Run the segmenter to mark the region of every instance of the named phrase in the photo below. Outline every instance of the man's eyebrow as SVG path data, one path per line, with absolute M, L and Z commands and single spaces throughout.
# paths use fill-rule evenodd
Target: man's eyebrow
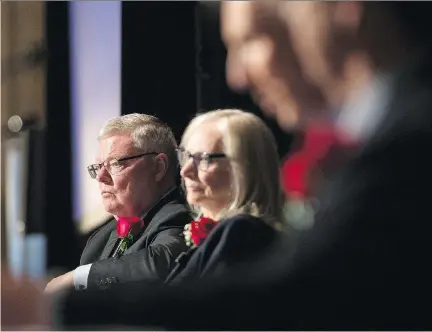
M 106 158 L 102 160 L 100 157 L 96 157 L 94 162 L 98 164 L 100 164 L 106 161 L 108 161 L 114 159 L 118 159 L 118 158 L 113 156 L 110 156 L 106 157 Z

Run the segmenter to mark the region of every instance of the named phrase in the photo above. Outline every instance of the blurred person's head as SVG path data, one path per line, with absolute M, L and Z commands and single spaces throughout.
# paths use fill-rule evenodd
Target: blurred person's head
M 279 175 L 279 159 L 275 140 L 271 132 L 261 119 L 254 115 L 240 110 L 226 109 L 213 111 L 199 115 L 192 120 L 184 132 L 179 150 L 179 160 L 182 167 L 181 171 L 182 181 L 185 188 L 187 200 L 196 213 L 216 220 L 242 213 L 250 214 L 262 218 L 270 223 L 280 221 L 281 204 L 283 200 Z
M 426 43 L 429 44 L 428 37 L 432 4 L 417 2 L 343 1 L 329 2 L 307 1 L 285 1 L 279 3 L 279 15 L 285 23 L 291 37 L 291 42 L 307 77 L 316 84 L 333 106 L 341 106 L 354 91 L 359 88 L 364 81 L 356 82 L 356 78 L 361 77 L 365 74 L 372 75 L 378 72 L 389 72 L 396 68 Z
M 316 118 L 319 113 L 339 107 L 369 80 L 375 72 L 391 70 L 425 42 L 429 31 L 429 16 L 431 5 L 425 2 L 371 2 L 349 1 L 324 2 L 312 1 L 272 1 L 233 1 L 223 2 L 222 13 L 222 33 L 228 49 L 227 71 L 228 81 L 231 87 L 248 89 L 260 96 L 260 104 L 264 111 L 275 115 L 282 126 L 298 125 L 303 119 Z M 320 94 L 324 96 L 325 103 L 318 98 Z
M 327 107 L 320 91 L 305 78 L 297 57 L 292 47 L 289 34 L 278 14 L 277 2 L 271 1 L 230 1 L 222 3 L 221 16 L 222 35 L 227 47 L 227 79 L 230 86 L 237 91 L 249 90 L 255 100 L 266 113 L 276 117 L 280 125 L 286 129 L 296 125 L 312 115 L 316 116 L 316 112 Z
M 177 144 L 171 129 L 157 118 L 153 116 L 142 114 L 129 114 L 114 118 L 106 122 L 99 133 L 99 150 L 95 164 L 88 166 L 89 174 L 98 181 L 103 203 L 106 211 L 116 216 L 140 216 L 153 206 L 167 190 L 174 186 L 177 172 L 176 152 Z

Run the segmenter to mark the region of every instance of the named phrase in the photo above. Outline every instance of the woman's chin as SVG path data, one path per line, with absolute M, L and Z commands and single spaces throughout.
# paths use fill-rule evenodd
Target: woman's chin
M 194 193 L 188 193 L 187 196 L 187 200 L 188 204 L 193 205 L 199 205 L 201 201 L 202 203 L 203 198 L 202 195 L 201 195 Z

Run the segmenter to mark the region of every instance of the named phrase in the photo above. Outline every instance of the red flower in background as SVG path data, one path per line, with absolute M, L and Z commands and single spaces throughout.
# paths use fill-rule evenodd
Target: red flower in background
M 336 131 L 333 126 L 320 124 L 312 126 L 306 131 L 301 149 L 290 155 L 287 160 L 283 163 L 281 171 L 283 185 L 286 195 L 297 198 L 309 197 L 314 194 L 314 187 L 315 183 L 311 183 L 311 177 L 312 173 L 319 170 L 323 167 L 336 167 L 339 163 L 340 159 L 343 159 L 343 151 L 351 150 L 355 146 L 354 142 L 340 132 Z
M 290 225 L 297 229 L 307 229 L 313 226 L 315 219 L 315 211 L 316 203 L 313 199 L 316 194 L 317 189 L 321 184 L 323 179 L 328 179 L 330 174 L 334 173 L 347 161 L 349 154 L 355 151 L 356 144 L 345 135 L 336 131 L 333 126 L 320 124 L 312 126 L 305 132 L 301 148 L 290 155 L 283 164 L 281 170 L 282 183 L 287 199 L 284 209 L 285 218 Z

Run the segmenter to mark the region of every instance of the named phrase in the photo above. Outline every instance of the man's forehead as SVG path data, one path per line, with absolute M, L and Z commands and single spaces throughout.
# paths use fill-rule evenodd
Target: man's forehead
M 111 157 L 123 157 L 123 155 L 130 152 L 134 152 L 135 148 L 132 140 L 129 135 L 125 134 L 126 135 L 115 135 L 100 139 L 99 143 L 99 147 L 97 153 L 98 159 L 105 159 Z
M 250 34 L 254 31 L 256 24 L 255 8 L 258 4 L 254 1 L 227 1 L 221 3 L 221 22 L 222 34 L 226 42 L 234 42 L 245 39 Z
M 266 29 L 268 22 L 276 18 L 276 16 L 278 1 L 265 0 L 267 1 L 223 1 L 221 5 L 221 23 L 222 35 L 226 43 L 234 43 L 242 41 L 249 38 L 254 34 L 264 32 Z

